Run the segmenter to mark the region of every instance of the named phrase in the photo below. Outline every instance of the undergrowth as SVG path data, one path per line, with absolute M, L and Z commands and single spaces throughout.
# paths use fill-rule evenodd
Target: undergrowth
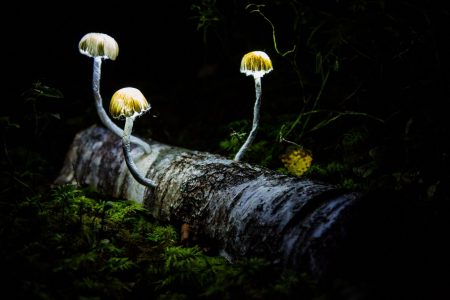
M 290 299 L 300 292 L 307 299 L 317 294 L 316 284 L 305 275 L 284 271 L 260 258 L 248 258 L 231 263 L 220 256 L 209 255 L 198 245 L 186 247 L 179 242 L 179 233 L 171 224 L 162 224 L 151 217 L 144 207 L 134 202 L 106 197 L 72 185 L 60 185 L 39 196 L 29 197 L 20 201 L 2 201 L 0 232 L 1 245 L 0 260 L 6 290 L 17 299 Z

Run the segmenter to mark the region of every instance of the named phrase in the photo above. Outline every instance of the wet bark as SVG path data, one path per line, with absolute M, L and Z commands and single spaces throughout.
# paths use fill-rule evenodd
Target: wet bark
M 352 209 L 360 198 L 360 194 L 344 192 L 331 185 L 306 179 L 288 176 L 257 166 L 231 160 L 217 155 L 175 147 L 150 141 L 151 152 L 147 154 L 138 146 L 132 146 L 132 156 L 141 173 L 156 183 L 156 188 L 150 189 L 138 183 L 128 171 L 122 151 L 122 140 L 105 128 L 93 126 L 77 134 L 67 154 L 65 162 L 55 184 L 71 183 L 91 186 L 103 194 L 136 201 L 146 206 L 155 218 L 175 224 L 189 223 L 191 233 L 211 241 L 221 249 L 221 254 L 232 260 L 245 257 L 256 256 L 263 257 L 286 267 L 305 270 L 319 276 L 328 272 L 333 266 L 339 249 L 345 241 L 352 214 Z

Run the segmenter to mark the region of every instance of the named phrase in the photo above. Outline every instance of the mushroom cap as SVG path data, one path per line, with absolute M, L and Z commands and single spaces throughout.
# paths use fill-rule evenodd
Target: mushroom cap
M 90 57 L 100 57 L 104 59 L 108 59 L 115 60 L 118 55 L 119 49 L 118 44 L 115 39 L 108 35 L 103 33 L 88 33 L 82 37 L 79 43 L 79 52 Z
M 265 52 L 261 51 L 253 51 L 244 55 L 241 61 L 240 71 L 248 76 L 252 75 L 256 78 L 261 77 L 273 70 L 272 62 L 269 57 Z
M 113 118 L 120 119 L 124 118 L 140 116 L 141 115 L 150 109 L 150 105 L 140 90 L 130 87 L 126 87 L 119 90 L 114 93 L 111 99 L 109 110 Z

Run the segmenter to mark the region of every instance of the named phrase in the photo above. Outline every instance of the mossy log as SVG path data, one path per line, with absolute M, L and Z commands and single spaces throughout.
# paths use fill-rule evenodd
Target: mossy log
M 358 193 L 346 192 L 328 184 L 307 179 L 288 176 L 257 166 L 228 159 L 214 154 L 190 150 L 150 141 L 151 152 L 147 154 L 138 146 L 132 145 L 132 155 L 139 170 L 158 185 L 153 189 L 140 185 L 131 175 L 127 168 L 122 151 L 121 139 L 103 127 L 93 126 L 76 134 L 55 184 L 69 183 L 90 186 L 101 193 L 119 198 L 133 200 L 143 204 L 156 219 L 175 224 L 189 223 L 192 233 L 209 240 L 221 249 L 220 253 L 231 260 L 255 256 L 262 257 L 285 267 L 305 270 L 317 276 L 328 272 L 334 264 L 336 256 L 345 240 L 352 215 L 352 209 L 361 197 Z

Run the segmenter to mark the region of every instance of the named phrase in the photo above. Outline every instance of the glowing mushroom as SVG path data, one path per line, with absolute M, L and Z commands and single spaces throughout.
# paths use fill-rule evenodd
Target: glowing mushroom
M 122 137 L 123 130 L 111 121 L 104 109 L 100 92 L 101 64 L 103 59 L 109 59 L 114 60 L 118 57 L 119 48 L 117 42 L 109 35 L 101 33 L 88 33 L 82 37 L 79 43 L 79 52 L 94 59 L 93 70 L 93 78 L 92 83 L 96 107 L 99 116 L 102 122 L 106 127 L 117 135 Z M 132 136 L 130 141 L 143 147 L 146 153 L 150 153 L 150 147 L 148 143 L 136 137 Z
M 234 161 L 240 161 L 244 154 L 255 139 L 259 124 L 259 118 L 261 102 L 261 95 L 262 91 L 261 86 L 261 77 L 273 70 L 272 63 L 269 57 L 265 52 L 259 51 L 253 51 L 244 55 L 241 62 L 240 71 L 248 76 L 253 76 L 255 81 L 256 99 L 254 107 L 253 120 L 252 128 L 246 140 L 239 150 L 235 156 Z
M 150 109 L 150 106 L 143 94 L 138 89 L 130 87 L 125 87 L 115 92 L 112 96 L 109 109 L 112 116 L 117 119 L 121 119 L 125 118 L 125 124 L 122 137 L 123 145 L 123 150 L 126 162 L 129 169 L 134 178 L 140 183 L 144 185 L 152 188 L 156 186 L 153 181 L 141 175 L 131 156 L 130 145 L 130 138 L 134 121 L 136 117 L 140 116 Z

